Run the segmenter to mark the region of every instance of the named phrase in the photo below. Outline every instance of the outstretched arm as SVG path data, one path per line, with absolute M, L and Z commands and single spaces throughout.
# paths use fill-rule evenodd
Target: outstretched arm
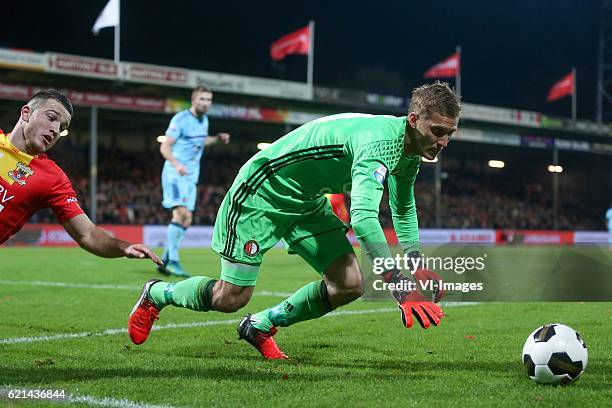
M 84 213 L 65 221 L 62 225 L 70 235 L 82 248 L 95 255 L 107 258 L 125 257 L 132 258 L 149 258 L 158 265 L 162 265 L 161 259 L 152 251 L 146 246 L 142 244 L 134 244 L 115 238 L 108 232 L 96 226 Z
M 354 164 L 353 173 L 353 185 L 351 207 L 351 223 L 364 251 L 371 259 L 378 258 L 390 258 L 391 254 L 378 218 L 378 208 L 382 194 L 382 184 L 383 178 L 376 175 L 377 171 L 384 176 L 385 172 L 380 163 L 363 162 Z M 442 309 L 431 301 L 423 296 L 418 289 L 412 290 L 391 290 L 393 296 L 398 302 L 404 326 L 408 328 L 413 327 L 413 316 L 423 328 L 429 328 L 431 324 L 438 325 L 443 315 Z M 416 220 L 416 208 L 414 204 L 414 198 L 412 194 L 406 200 L 400 200 L 403 204 L 395 208 L 393 219 L 397 234 L 404 250 L 413 250 L 418 249 L 418 224 Z M 405 283 L 414 281 L 410 274 L 405 275 L 395 268 L 381 274 L 382 281 L 400 288 L 408 287 Z M 431 279 L 440 280 L 434 272 L 424 270 L 417 270 L 414 278 L 417 282 Z M 390 194 L 407 194 L 408 190 L 412 192 L 412 184 L 405 186 L 395 184 Z M 389 185 L 391 190 L 391 183 L 406 181 L 395 179 L 392 175 L 389 179 Z M 437 302 L 444 293 L 438 292 Z

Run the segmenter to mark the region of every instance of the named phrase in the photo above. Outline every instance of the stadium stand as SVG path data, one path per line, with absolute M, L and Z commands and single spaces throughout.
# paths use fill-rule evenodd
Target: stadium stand
M 455 173 L 443 184 L 442 197 L 442 227 L 446 228 L 553 229 L 552 195 L 549 187 L 525 177 L 516 177 L 513 183 L 497 183 L 476 172 Z M 100 147 L 99 157 L 113 157 L 112 161 L 102 161 L 99 165 L 98 206 L 98 222 L 104 224 L 127 224 L 138 225 L 167 223 L 169 215 L 160 205 L 161 195 L 159 179 L 162 160 L 157 150 L 136 154 L 124 151 L 115 147 Z M 198 193 L 198 204 L 194 216 L 194 225 L 213 225 L 217 210 L 228 188 L 241 165 L 248 159 L 248 155 L 238 156 L 212 153 L 206 155 L 202 178 Z M 81 174 L 72 180 L 84 210 L 89 210 L 89 202 L 86 148 L 67 141 L 52 157 L 70 174 Z M 599 212 L 594 212 L 571 193 L 563 198 L 560 211 L 559 224 L 560 229 L 601 229 Z M 435 200 L 433 186 L 422 173 L 415 186 L 415 190 L 420 226 L 424 228 L 435 228 Z M 392 227 L 390 212 L 385 195 L 379 216 L 384 227 Z M 55 219 L 49 211 L 40 211 L 32 222 L 55 223 Z

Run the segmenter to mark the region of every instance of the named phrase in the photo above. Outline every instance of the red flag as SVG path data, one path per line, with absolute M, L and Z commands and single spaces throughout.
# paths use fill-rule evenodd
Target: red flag
M 305 55 L 309 55 L 310 41 L 310 34 L 309 25 L 282 37 L 271 44 L 270 51 L 271 57 L 275 62 L 283 59 L 288 55 L 294 54 Z
M 435 65 L 429 69 L 424 73 L 424 78 L 440 78 L 453 77 L 459 74 L 460 70 L 460 53 L 456 52 L 443 61 Z
M 547 97 L 547 101 L 554 101 L 568 95 L 573 95 L 574 91 L 574 77 L 573 72 L 565 76 L 551 87 Z

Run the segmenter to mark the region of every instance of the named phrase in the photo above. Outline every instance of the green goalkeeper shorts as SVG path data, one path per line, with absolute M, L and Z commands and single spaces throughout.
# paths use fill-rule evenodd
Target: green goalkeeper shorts
M 342 255 L 353 252 L 353 248 L 346 236 L 348 227 L 334 214 L 329 200 L 324 197 L 311 202 L 305 202 L 303 207 L 288 206 L 294 210 L 280 209 L 271 204 L 270 197 L 263 198 L 258 194 L 240 195 L 239 190 L 232 188 L 223 200 L 215 222 L 212 244 L 212 249 L 223 258 L 221 276 L 224 281 L 240 286 L 255 286 L 263 255 L 281 241 L 290 254 L 298 254 L 318 272 L 322 274 L 329 265 Z

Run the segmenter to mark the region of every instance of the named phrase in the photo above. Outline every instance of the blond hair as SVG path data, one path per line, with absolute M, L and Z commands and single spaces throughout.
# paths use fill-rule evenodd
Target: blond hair
M 426 84 L 418 87 L 413 90 L 409 106 L 409 112 L 414 112 L 421 116 L 428 117 L 436 113 L 440 114 L 447 117 L 456 118 L 460 116 L 462 107 L 460 98 L 450 87 L 448 83 L 437 81 L 430 84 Z

